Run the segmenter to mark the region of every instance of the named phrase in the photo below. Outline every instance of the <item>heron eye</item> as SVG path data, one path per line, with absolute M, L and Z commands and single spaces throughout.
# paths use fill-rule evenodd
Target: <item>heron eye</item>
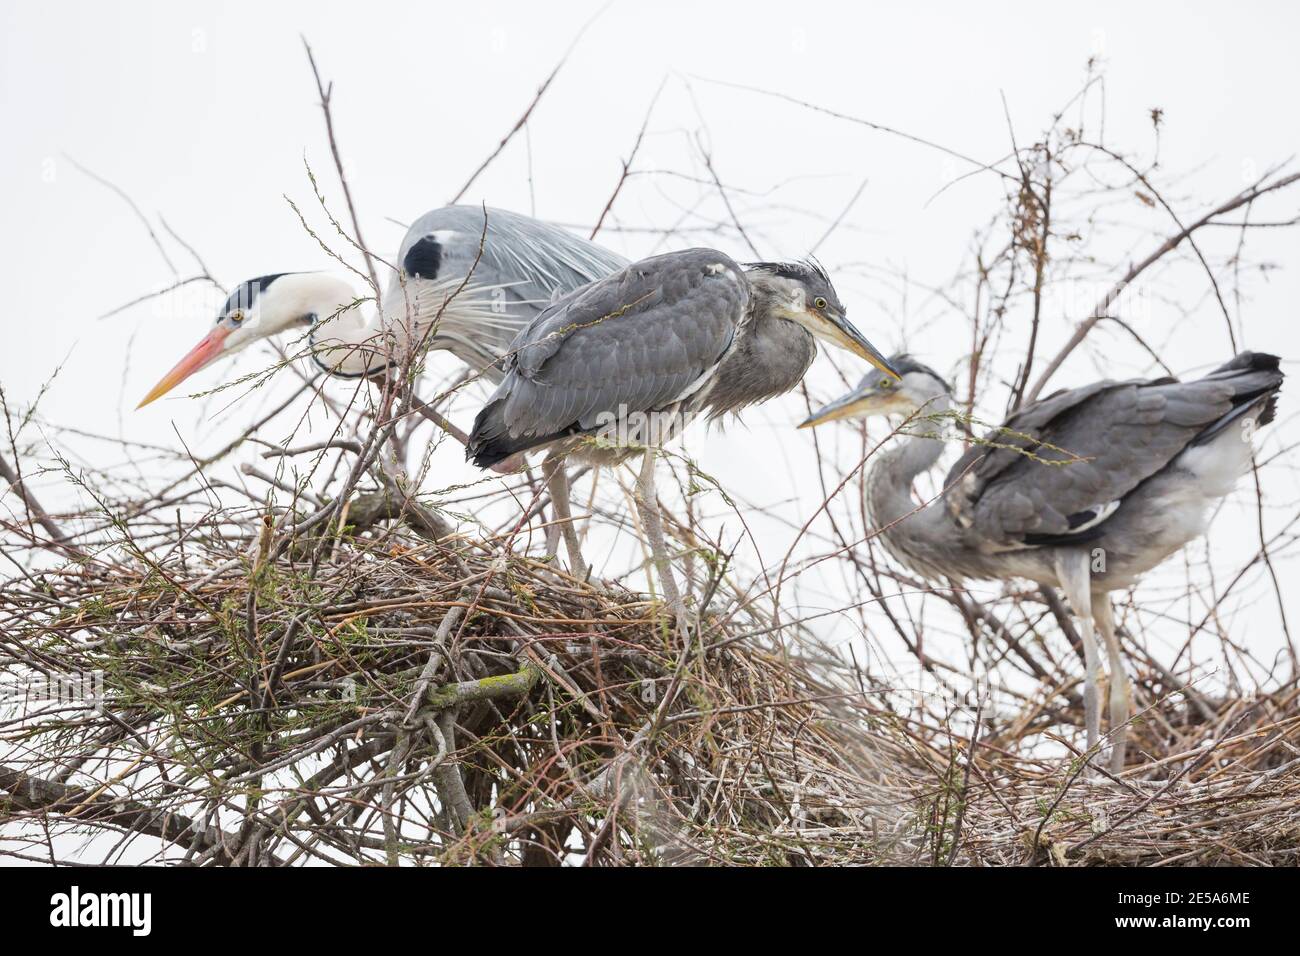
M 240 325 L 244 319 L 244 314 L 242 310 L 237 309 L 229 313 L 227 317 L 234 326 Z
M 890 389 L 894 387 L 895 383 L 893 379 L 887 377 L 880 379 L 878 387 L 882 389 Z
M 827 306 L 827 300 L 823 297 L 818 296 L 814 300 L 814 306 L 820 310 L 824 310 Z

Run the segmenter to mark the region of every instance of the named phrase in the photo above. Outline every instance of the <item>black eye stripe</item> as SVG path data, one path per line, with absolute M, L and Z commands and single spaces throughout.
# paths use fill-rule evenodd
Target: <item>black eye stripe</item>
M 227 299 L 222 309 L 222 314 L 227 315 L 238 309 L 246 311 L 268 287 L 273 281 L 288 273 L 263 276 L 248 280 L 240 284 L 235 288 Z

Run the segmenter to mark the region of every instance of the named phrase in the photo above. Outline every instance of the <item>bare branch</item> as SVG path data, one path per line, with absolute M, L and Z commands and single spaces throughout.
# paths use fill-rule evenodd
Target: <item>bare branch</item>
M 310 45 L 304 35 L 302 41 L 312 70 L 320 100 L 320 104 L 325 121 L 328 140 L 331 152 L 352 223 L 357 245 L 362 252 L 371 286 L 377 299 L 381 294 L 381 288 L 373 259 L 368 246 L 364 241 L 357 213 L 345 172 L 335 133 L 331 107 L 332 83 L 327 86 L 323 83 Z
M 1025 401 L 1033 401 L 1041 394 L 1044 387 L 1068 357 L 1084 340 L 1095 326 L 1108 316 L 1110 306 L 1132 282 L 1152 265 L 1179 246 L 1188 237 L 1217 218 L 1245 205 L 1264 195 L 1283 189 L 1300 180 L 1300 173 L 1294 173 L 1266 185 L 1261 181 L 1210 211 L 1169 237 L 1142 260 L 1130 268 L 1094 307 L 1089 317 L 1079 323 L 1066 343 L 1049 362 L 1025 397 Z
M 523 113 L 494 149 L 450 200 L 451 205 L 459 202 L 478 178 L 491 164 L 515 136 L 528 122 L 534 110 L 588 29 L 601 17 L 611 4 L 613 0 L 608 0 L 579 30 L 560 59 L 541 85 Z

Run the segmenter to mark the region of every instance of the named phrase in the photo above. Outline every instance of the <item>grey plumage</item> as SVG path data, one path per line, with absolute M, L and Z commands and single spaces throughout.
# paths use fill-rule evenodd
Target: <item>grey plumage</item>
M 476 419 L 467 450 L 474 463 L 484 468 L 518 451 L 596 430 L 601 414 L 625 417 L 627 413 L 667 411 L 699 395 L 750 317 L 750 284 L 739 266 L 723 254 L 704 248 L 656 256 L 636 263 L 559 301 L 523 331 L 512 343 L 503 381 Z
M 500 385 L 477 417 L 467 443 L 467 457 L 483 468 L 530 449 L 550 448 L 545 468 L 574 571 L 583 574 L 584 564 L 569 514 L 563 457 L 579 447 L 597 463 L 618 461 L 647 447 L 636 497 L 665 595 L 680 624 L 684 608 L 671 573 L 654 493 L 654 449 L 702 411 L 716 418 L 790 389 L 799 382 L 815 354 L 814 335 L 821 336 L 887 370 L 885 359 L 851 325 L 825 271 L 811 263 L 754 263 L 744 269 L 722 252 L 694 248 L 638 261 L 555 302 L 511 343 Z
M 1064 589 L 1076 614 L 1094 620 L 1106 640 L 1112 671 L 1111 721 L 1115 738 L 1112 762 L 1123 766 L 1123 732 L 1114 732 L 1128 717 L 1127 687 L 1107 592 L 1132 585 L 1138 578 L 1202 533 L 1211 510 L 1250 466 L 1253 431 L 1272 420 L 1283 377 L 1277 356 L 1245 352 L 1200 379 L 1184 382 L 1171 378 L 1099 382 L 1053 394 L 1022 409 L 972 447 L 951 467 L 938 500 L 919 508 L 910 494 L 913 480 L 936 464 L 943 450 L 938 417 L 949 408 L 949 387 L 936 373 L 905 355 L 890 360 L 903 376 L 901 388 L 869 376 L 852 393 L 814 414 L 805 424 L 862 414 L 922 414 L 912 424 L 913 435 L 884 450 L 866 481 L 866 507 L 890 552 L 926 578 L 964 580 L 1022 578 Z M 1094 632 L 1084 627 L 1088 669 L 1085 693 L 1089 747 L 1098 737 L 1099 713 L 1095 693 L 1098 664 Z
M 1282 377 L 1274 357 L 1244 353 L 1202 379 L 1184 383 L 1171 378 L 1098 383 L 1053 394 L 1012 416 L 993 440 L 1015 448 L 972 447 L 949 471 L 947 503 L 952 516 L 985 548 L 1060 543 L 1105 537 L 1105 523 L 1079 530 L 1106 507 L 1120 502 L 1194 443 L 1213 438 L 1231 417 L 1249 408 L 1253 400 L 1279 387 Z M 1067 462 L 1052 468 L 1043 462 Z
M 751 326 L 724 360 L 715 381 L 704 400 L 704 405 L 710 419 L 717 419 L 763 402 L 792 390 L 800 383 L 816 357 L 817 349 L 815 338 L 807 329 L 797 323 L 775 316 L 770 309 L 755 310 Z M 800 264 L 760 263 L 747 266 L 756 276 L 771 274 L 810 284 L 831 301 L 833 307 L 844 311 L 824 271 Z
M 787 392 L 799 383 L 817 353 L 813 330 L 885 367 L 884 361 L 844 317 L 845 310 L 824 270 L 812 263 L 753 263 L 743 267 L 716 250 L 692 249 L 644 259 L 555 303 L 512 342 L 504 380 L 477 418 L 467 452 L 483 468 L 517 452 L 593 431 L 601 415 L 622 420 L 629 414 L 680 412 L 686 420 L 700 413 L 716 418 Z
M 408 229 L 397 255 L 403 273 L 393 277 L 384 298 L 385 314 L 400 318 L 410 311 L 417 327 L 438 320 L 438 330 L 431 345 L 447 349 L 476 370 L 485 368 L 506 352 L 513 338 L 558 297 L 624 267 L 628 260 L 560 227 L 502 209 L 463 205 L 441 207 L 420 216 Z

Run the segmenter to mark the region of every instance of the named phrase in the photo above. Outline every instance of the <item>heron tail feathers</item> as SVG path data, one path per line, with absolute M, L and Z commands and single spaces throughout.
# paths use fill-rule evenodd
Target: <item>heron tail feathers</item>
M 545 435 L 529 434 L 512 435 L 505 421 L 505 399 L 493 399 L 486 404 L 477 415 L 466 445 L 466 459 L 480 468 L 489 468 L 518 453 L 541 447 L 575 433 L 576 425 L 568 429 Z
M 1234 422 L 1252 417 L 1256 427 L 1269 424 L 1275 419 L 1278 397 L 1285 375 L 1280 368 L 1280 358 L 1274 354 L 1249 352 L 1240 353 L 1227 363 L 1211 372 L 1206 378 L 1226 381 L 1233 386 L 1232 409 L 1209 425 L 1196 438 L 1192 444 L 1202 445 L 1210 441 Z

